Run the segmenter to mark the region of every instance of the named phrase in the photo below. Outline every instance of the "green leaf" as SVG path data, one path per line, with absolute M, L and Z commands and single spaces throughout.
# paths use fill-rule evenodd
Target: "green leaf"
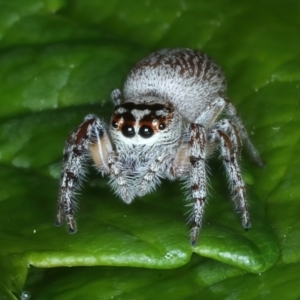
M 1 0 L 0 5 L 0 171 L 1 193 L 0 200 L 1 272 L 0 299 L 16 299 L 31 294 L 32 299 L 56 299 L 109 298 L 152 298 L 193 299 L 197 296 L 207 299 L 274 299 L 278 298 L 293 299 L 300 297 L 298 278 L 300 258 L 299 187 L 300 164 L 299 154 L 300 91 L 299 2 L 287 0 L 283 10 L 281 2 L 259 1 L 246 2 L 214 0 L 210 2 L 191 0 L 178 3 L 170 0 L 141 2 L 116 0 L 110 1 L 16 0 L 12 2 Z M 108 121 L 113 108 L 109 98 L 111 90 L 121 87 L 127 73 L 135 62 L 155 49 L 178 46 L 201 49 L 216 59 L 223 68 L 228 80 L 229 97 L 235 104 L 254 142 L 267 164 L 264 169 L 256 168 L 247 156 L 243 154 L 243 172 L 246 179 L 253 226 L 248 232 L 243 229 L 239 217 L 233 210 L 221 161 L 216 158 L 209 160 L 211 168 L 211 190 L 199 243 L 196 247 L 190 247 L 185 214 L 188 210 L 179 182 L 164 182 L 156 192 L 135 201 L 132 205 L 128 206 L 115 197 L 104 179 L 92 171 L 78 199 L 80 208 L 77 213 L 79 232 L 70 236 L 65 228 L 54 228 L 54 222 L 62 148 L 69 133 L 89 113 L 94 113 Z M 26 285 L 27 268 L 30 264 L 41 269 L 30 267 Z M 66 270 L 63 266 L 75 267 Z
M 209 299 L 286 299 L 291 300 L 300 298 L 300 289 L 298 284 L 300 267 L 299 263 L 295 264 L 279 265 L 264 273 L 257 275 L 244 272 L 240 269 L 214 261 L 195 258 L 187 265 L 178 269 L 166 270 L 154 270 L 139 268 L 114 268 L 110 267 L 76 268 L 65 268 L 42 270 L 33 270 L 26 289 L 30 289 L 37 299 L 45 300 L 50 299 L 64 300 L 85 298 L 94 299 L 100 298 L 105 299 L 150 299 L 156 298 L 161 299 L 194 299 L 198 298 Z
M 0 299 L 19 299 L 18 296 L 22 294 L 22 289 L 24 285 L 28 273 L 27 266 L 27 261 L 17 254 L 5 256 L 0 255 Z

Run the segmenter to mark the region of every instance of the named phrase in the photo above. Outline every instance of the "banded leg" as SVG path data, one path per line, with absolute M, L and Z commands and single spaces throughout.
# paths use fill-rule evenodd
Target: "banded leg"
M 239 132 L 235 124 L 231 121 L 227 119 L 221 119 L 220 121 L 216 122 L 213 128 L 219 130 L 228 134 L 233 147 L 233 151 L 236 156 L 236 158 L 239 162 L 241 160 L 241 156 L 242 144 L 241 138 L 239 134 Z
M 243 124 L 242 120 L 240 118 L 237 113 L 236 109 L 232 103 L 228 100 L 226 100 L 226 104 L 225 109 L 228 116 L 229 116 L 236 126 L 236 128 L 241 138 L 241 139 L 245 140 L 248 150 L 253 159 L 257 164 L 260 167 L 264 167 L 265 165 L 264 161 L 260 157 L 259 153 L 251 141 L 247 131 Z
M 76 129 L 72 132 L 66 142 L 63 154 L 63 165 L 60 184 L 60 188 L 57 208 L 56 225 L 60 226 L 66 218 L 67 223 L 70 234 L 76 232 L 76 222 L 74 218 L 74 210 L 76 205 L 74 198 L 76 192 L 80 186 L 85 173 L 84 165 L 90 154 L 90 143 L 95 140 L 100 140 L 102 136 L 106 134 L 104 127 L 100 120 L 95 115 L 87 115 L 85 118 L 83 123 Z
M 237 210 L 241 212 L 242 223 L 245 228 L 249 228 L 251 226 L 247 200 L 246 195 L 246 190 L 238 162 L 239 158 L 238 157 L 239 153 L 236 149 L 236 145 L 240 142 L 234 142 L 239 141 L 239 137 L 237 136 L 235 131 L 231 127 L 231 132 L 232 140 L 228 135 L 228 134 L 218 129 L 212 129 L 210 137 L 210 142 L 219 142 L 221 150 L 221 154 L 223 159 L 227 175 L 232 192 L 232 197 L 235 204 Z
M 189 154 L 191 167 L 190 168 L 190 180 L 191 194 L 193 202 L 193 209 L 191 219 L 191 234 L 190 239 L 192 246 L 196 245 L 198 238 L 200 229 L 202 222 L 207 193 L 207 189 L 206 166 L 205 162 L 206 156 L 206 135 L 205 130 L 203 126 L 198 124 L 191 124 L 191 132 Z

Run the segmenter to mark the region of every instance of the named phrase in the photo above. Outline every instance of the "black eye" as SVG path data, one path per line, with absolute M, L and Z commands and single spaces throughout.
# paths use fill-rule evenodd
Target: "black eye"
M 162 122 L 159 126 L 159 130 L 164 130 L 166 127 L 167 126 L 163 123 Z
M 117 122 L 113 120 L 111 123 L 112 127 L 114 128 L 118 128 L 118 123 Z
M 122 134 L 126 137 L 130 138 L 134 136 L 135 134 L 135 132 L 133 126 L 129 125 L 127 125 L 125 124 L 122 128 Z
M 149 126 L 143 125 L 139 130 L 139 135 L 144 138 L 150 138 L 154 133 L 153 129 Z

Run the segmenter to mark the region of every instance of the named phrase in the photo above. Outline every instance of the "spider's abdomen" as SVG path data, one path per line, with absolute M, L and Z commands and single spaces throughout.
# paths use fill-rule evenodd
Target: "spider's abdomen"
M 210 58 L 205 54 L 201 52 L 189 49 L 166 49 L 153 53 L 136 64 L 129 74 L 124 85 L 124 102 L 131 101 L 138 103 L 144 103 L 171 102 L 185 118 L 191 122 L 195 121 L 200 112 L 204 110 L 207 104 L 211 102 L 218 97 L 224 97 L 226 93 L 226 80 L 220 67 Z

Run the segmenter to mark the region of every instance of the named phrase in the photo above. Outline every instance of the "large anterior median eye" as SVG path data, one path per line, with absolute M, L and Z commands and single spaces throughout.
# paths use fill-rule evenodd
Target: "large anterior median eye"
M 153 129 L 149 126 L 144 125 L 140 127 L 139 132 L 138 132 L 141 137 L 146 138 L 150 138 L 154 133 Z
M 122 125 L 122 134 L 126 137 L 130 138 L 134 136 L 135 134 L 134 127 L 130 125 L 126 125 L 126 123 L 123 127 Z

